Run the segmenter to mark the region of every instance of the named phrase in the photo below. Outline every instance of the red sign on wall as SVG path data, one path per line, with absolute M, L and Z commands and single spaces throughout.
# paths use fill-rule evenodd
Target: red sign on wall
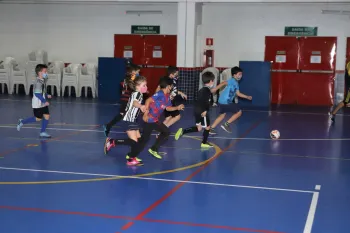
M 206 45 L 208 46 L 212 46 L 213 44 L 213 38 L 206 38 Z

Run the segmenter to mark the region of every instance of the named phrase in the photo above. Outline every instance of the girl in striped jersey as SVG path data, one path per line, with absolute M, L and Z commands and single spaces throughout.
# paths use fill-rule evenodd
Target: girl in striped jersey
M 129 65 L 131 66 L 127 67 L 126 77 L 122 83 L 122 90 L 120 102 L 120 106 L 119 113 L 107 124 L 103 125 L 105 136 L 108 137 L 110 131 L 113 126 L 123 119 L 129 99 L 133 90 L 129 87 L 129 83 L 131 83 L 135 78 L 139 76 L 140 68 L 139 66 L 135 65 Z
M 146 78 L 142 76 L 138 76 L 133 81 L 129 81 L 129 85 L 134 91 L 131 95 L 129 99 L 122 119 L 119 124 L 125 127 L 128 138 L 126 139 L 117 139 L 107 138 L 105 142 L 104 149 L 105 155 L 114 147 L 118 145 L 128 145 L 131 147 L 131 151 L 126 156 L 127 161 L 127 165 L 143 165 L 142 160 L 136 157 L 138 153 L 137 154 L 138 141 L 141 136 L 139 131 L 140 127 L 137 121 L 140 111 L 144 112 L 147 110 L 145 105 L 142 105 L 143 99 L 143 94 L 147 92 L 147 82 Z

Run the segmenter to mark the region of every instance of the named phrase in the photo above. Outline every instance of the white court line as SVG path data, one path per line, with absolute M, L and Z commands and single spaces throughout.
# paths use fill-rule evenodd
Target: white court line
M 350 138 L 300 138 L 281 138 L 277 140 L 274 140 L 273 141 L 347 141 L 350 140 Z M 272 141 L 271 138 L 251 138 L 231 137 L 222 137 L 210 136 L 209 138 L 215 139 L 240 140 L 253 140 L 268 141 Z M 85 132 L 104 132 L 103 130 L 89 129 L 81 129 L 61 128 L 46 128 L 50 130 L 62 131 L 66 131 Z M 14 128 L 15 130 L 15 126 L 11 126 L 3 125 L 0 124 L 0 128 Z M 22 127 L 22 129 L 40 129 L 39 127 L 35 127 L 25 126 L 27 127 Z M 121 131 L 110 131 L 111 133 L 120 134 L 125 134 L 125 132 Z M 190 137 L 192 136 L 188 136 L 184 135 L 183 137 Z M 158 135 L 156 134 L 151 134 L 154 135 Z M 172 136 L 175 134 L 171 134 Z
M 240 188 L 259 189 L 263 190 L 282 191 L 290 192 L 309 193 L 314 193 L 314 191 L 303 190 L 289 189 L 276 188 L 257 186 L 238 185 L 219 183 L 204 182 L 188 181 L 179 180 L 165 179 L 147 177 L 125 176 L 118 175 L 102 174 L 87 173 L 71 172 L 62 171 L 46 170 L 28 169 L 18 168 L 4 167 L 0 167 L 1 170 L 10 170 L 21 171 L 40 172 L 51 173 L 66 174 L 79 175 L 92 176 L 113 177 L 144 180 L 158 181 L 167 182 L 183 183 L 196 184 L 205 185 L 216 186 L 233 187 Z
M 271 113 L 275 113 L 288 114 L 307 115 L 328 115 L 328 113 L 312 113 L 295 111 L 295 112 L 286 111 L 266 110 L 251 110 L 243 109 L 243 111 L 248 112 L 252 112 Z M 72 101 L 68 102 L 64 101 L 54 101 L 53 104 L 54 106 L 52 107 L 55 107 L 55 104 L 66 103 L 72 104 L 91 105 L 112 105 L 110 106 L 117 105 L 121 105 L 118 103 L 113 103 L 115 104 L 107 103 L 79 103 Z M 0 99 L 0 101 L 4 101 L 25 102 L 31 102 L 31 100 L 20 100 L 4 99 Z M 350 116 L 350 114 L 339 113 L 336 115 L 348 117 Z M 188 109 L 189 108 L 193 108 L 193 106 L 184 106 Z
M 314 192 L 312 198 L 308 214 L 306 222 L 303 233 L 311 233 L 312 228 L 316 211 L 317 205 L 318 204 L 319 192 Z M 318 190 L 322 187 L 320 185 L 316 185 L 316 190 Z

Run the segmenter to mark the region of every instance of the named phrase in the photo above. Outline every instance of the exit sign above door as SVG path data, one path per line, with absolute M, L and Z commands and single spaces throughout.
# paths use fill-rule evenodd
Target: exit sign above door
M 144 35 L 149 34 L 160 34 L 160 26 L 155 26 L 139 25 L 132 25 L 131 28 L 131 34 L 140 34 Z
M 317 36 L 318 28 L 316 27 L 285 27 L 285 31 L 284 35 L 289 36 Z

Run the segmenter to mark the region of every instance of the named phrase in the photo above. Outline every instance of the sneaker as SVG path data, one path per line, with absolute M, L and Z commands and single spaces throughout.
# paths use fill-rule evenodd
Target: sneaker
M 211 144 L 207 143 L 201 143 L 201 148 L 206 149 L 213 148 L 213 146 Z
M 51 135 L 47 134 L 46 132 L 42 132 L 41 134 L 40 132 L 40 138 L 51 138 Z
M 136 160 L 140 162 L 141 162 L 143 161 L 139 158 L 135 157 Z M 127 160 L 130 160 L 131 158 L 128 154 L 126 157 Z
M 162 159 L 162 156 L 157 153 L 159 152 L 152 150 L 151 148 L 147 151 L 154 156 L 154 157 L 158 159 Z
M 111 138 L 106 138 L 106 140 L 104 146 L 104 153 L 107 154 L 108 154 L 109 151 L 114 147 L 115 147 L 114 141 L 111 140 Z
M 106 125 L 103 125 L 103 128 L 105 136 L 108 137 L 109 133 L 110 133 L 110 129 L 108 129 Z
M 221 128 L 227 132 L 230 133 L 232 133 L 232 131 L 229 124 L 225 123 L 226 124 L 221 125 Z
M 209 132 L 210 135 L 216 135 L 217 134 L 215 130 L 216 129 L 211 128 Z
M 181 128 L 179 129 L 178 130 L 175 135 L 175 140 L 178 140 L 183 134 L 183 129 Z
M 17 130 L 20 131 L 20 130 L 23 125 L 22 120 L 24 119 L 19 119 L 18 122 L 17 126 Z
M 138 160 L 135 156 L 135 158 L 128 159 L 127 161 L 127 165 L 130 166 L 141 166 L 143 165 L 142 161 L 138 161 Z

